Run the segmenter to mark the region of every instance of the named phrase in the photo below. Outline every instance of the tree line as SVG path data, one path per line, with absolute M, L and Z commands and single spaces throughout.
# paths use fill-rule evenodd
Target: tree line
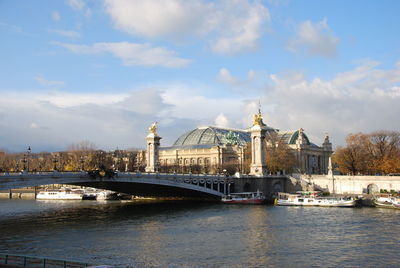
M 385 175 L 395 173 L 400 173 L 400 132 L 396 131 L 378 131 L 367 134 L 361 133 L 351 134 L 346 137 L 346 146 L 338 146 L 333 157 L 335 165 L 337 170 L 344 174 L 361 175 Z
M 97 149 L 93 143 L 86 141 L 80 142 L 80 143 L 69 145 L 65 151 L 55 152 L 48 152 L 32 153 L 28 150 L 22 153 L 0 153 L 0 172 L 17 172 L 21 171 L 40 172 L 57 170 L 58 171 L 76 171 L 85 170 L 108 169 L 113 169 L 123 171 L 133 171 L 139 169 L 144 169 L 145 163 L 138 163 L 136 157 L 137 153 L 133 150 L 129 151 L 125 150 L 117 150 L 109 152 Z

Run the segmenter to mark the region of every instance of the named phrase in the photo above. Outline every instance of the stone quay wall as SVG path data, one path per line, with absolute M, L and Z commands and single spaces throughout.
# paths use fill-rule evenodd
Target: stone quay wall
M 393 190 L 397 192 L 400 191 L 400 176 L 362 176 L 340 175 L 301 175 L 300 178 L 303 183 L 308 184 L 312 188 L 338 194 L 362 194 L 371 193 L 371 191 L 377 191 L 384 190 L 389 191 Z

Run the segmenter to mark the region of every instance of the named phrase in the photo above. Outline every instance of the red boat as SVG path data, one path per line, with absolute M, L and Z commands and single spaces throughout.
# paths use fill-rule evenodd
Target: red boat
M 224 203 L 231 204 L 262 204 L 266 202 L 266 198 L 265 197 L 261 192 L 257 191 L 258 192 L 252 192 L 232 193 L 224 197 L 220 200 Z

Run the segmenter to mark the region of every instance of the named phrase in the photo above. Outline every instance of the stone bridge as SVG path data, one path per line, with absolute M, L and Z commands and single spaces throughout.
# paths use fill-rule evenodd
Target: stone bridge
M 51 172 L 29 173 L 6 173 L 0 176 L 0 190 L 6 190 L 27 187 L 32 187 L 55 184 L 67 184 L 106 189 L 128 194 L 147 197 L 179 197 L 209 199 L 218 199 L 225 194 L 228 194 L 233 188 L 234 180 L 228 177 L 215 175 L 170 174 L 123 172 L 117 172 L 110 174 L 79 172 Z

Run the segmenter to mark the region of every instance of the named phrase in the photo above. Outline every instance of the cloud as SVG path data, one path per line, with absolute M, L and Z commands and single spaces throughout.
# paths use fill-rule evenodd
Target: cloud
M 322 142 L 323 132 L 328 131 L 333 138 L 334 144 L 343 144 L 346 135 L 357 132 L 369 132 L 382 129 L 387 129 L 400 131 L 400 125 L 397 118 L 400 113 L 400 108 L 397 104 L 400 100 L 399 88 L 400 78 L 400 68 L 396 66 L 389 70 L 378 69 L 378 63 L 368 61 L 347 72 L 338 73 L 334 79 L 324 80 L 319 78 L 307 79 L 300 73 L 292 73 L 284 78 L 276 75 L 271 76 L 274 86 L 265 93 L 262 102 L 272 107 L 269 118 L 272 125 L 282 129 L 296 129 L 303 127 L 311 136 L 312 140 Z
M 62 36 L 72 38 L 77 38 L 81 36 L 82 35 L 78 32 L 74 31 L 70 31 L 60 30 L 52 29 L 47 31 L 54 33 L 55 33 Z
M 319 78 L 308 79 L 302 73 L 294 72 L 284 75 L 271 74 L 263 92 L 260 97 L 232 93 L 228 95 L 207 95 L 206 91 L 213 91 L 196 85 L 176 84 L 156 85 L 133 89 L 120 93 L 71 93 L 59 90 L 55 92 L 12 92 L 3 91 L 0 101 L 0 128 L 4 130 L 1 135 L 0 146 L 13 150 L 25 150 L 29 144 L 35 148 L 57 150 L 64 149 L 67 145 L 84 140 L 92 141 L 100 148 L 108 150 L 119 148 L 139 147 L 144 148 L 147 129 L 151 122 L 159 121 L 159 134 L 163 137 L 162 146 L 170 146 L 178 136 L 194 127 L 214 124 L 225 127 L 244 129 L 252 124 L 252 115 L 258 111 L 258 99 L 261 99 L 262 111 L 265 124 L 283 131 L 304 128 L 311 141 L 317 144 L 322 144 L 326 132 L 328 132 L 334 145 L 344 144 L 346 134 L 358 132 L 369 132 L 382 129 L 387 129 L 400 131 L 398 116 L 400 112 L 400 66 L 397 62 L 391 69 L 381 69 L 379 64 L 373 61 L 364 61 L 350 70 L 336 74 L 334 78 L 328 80 Z
M 224 128 L 229 128 L 230 124 L 228 118 L 222 113 L 221 113 L 216 117 L 214 122 L 216 126 Z
M 240 81 L 231 75 L 231 74 L 229 70 L 225 68 L 221 68 L 218 73 L 218 77 L 217 75 L 218 80 L 224 83 L 231 85 L 236 85 L 240 84 Z
M 55 21 L 59 21 L 61 20 L 61 16 L 59 12 L 57 11 L 53 11 L 51 14 L 52 19 Z
M 86 17 L 90 17 L 91 15 L 91 9 L 87 7 L 84 1 L 82 0 L 67 0 L 66 3 L 69 6 L 76 11 L 83 12 Z
M 149 44 L 140 44 L 125 42 L 110 43 L 104 42 L 91 45 L 80 45 L 57 42 L 52 42 L 53 44 L 61 46 L 76 54 L 92 54 L 109 53 L 122 60 L 123 64 L 129 66 L 141 65 L 142 66 L 158 66 L 172 68 L 184 67 L 190 63 L 189 59 L 180 58 L 175 55 L 175 52 L 161 47 L 153 47 Z
M 21 28 L 23 27 L 18 26 L 5 23 L 0 21 L 0 26 L 3 27 L 8 30 L 13 32 L 20 33 L 24 33 L 23 29 Z
M 179 86 L 174 84 L 169 86 L 137 89 L 118 94 L 82 93 L 69 93 L 64 91 L 48 92 L 3 92 L 0 101 L 0 128 L 5 129 L 0 140 L 0 147 L 7 147 L 12 150 L 24 150 L 28 143 L 37 150 L 61 150 L 70 144 L 85 140 L 93 142 L 100 148 L 108 150 L 117 148 L 145 147 L 145 138 L 149 124 L 155 121 L 159 121 L 159 133 L 163 137 L 162 146 L 170 146 L 178 136 L 187 131 L 201 125 L 212 125 L 217 118 L 215 123 L 226 126 L 241 127 L 241 121 L 244 116 L 242 112 L 244 103 L 241 99 L 231 98 L 209 98 L 199 94 L 200 90 L 187 85 Z
M 38 75 L 34 77 L 36 78 L 35 79 L 40 85 L 48 87 L 58 87 L 66 85 L 64 81 L 56 81 L 46 80 L 42 75 Z
M 207 40 L 214 51 L 221 54 L 231 54 L 255 49 L 265 23 L 270 21 L 269 10 L 259 1 L 237 0 L 231 1 L 225 0 L 212 2 L 197 0 L 175 0 L 157 1 L 153 0 L 145 1 L 135 0 L 131 1 L 125 0 L 105 0 L 105 9 L 112 19 L 115 27 L 130 34 L 154 38 L 178 40 L 195 37 Z
M 327 57 L 334 57 L 336 54 L 337 47 L 340 41 L 332 32 L 329 27 L 326 19 L 325 19 L 317 23 L 313 23 L 308 20 L 299 25 L 296 35 L 296 37 L 291 40 L 287 43 L 287 49 L 293 52 L 297 52 L 304 53 L 309 55 Z

